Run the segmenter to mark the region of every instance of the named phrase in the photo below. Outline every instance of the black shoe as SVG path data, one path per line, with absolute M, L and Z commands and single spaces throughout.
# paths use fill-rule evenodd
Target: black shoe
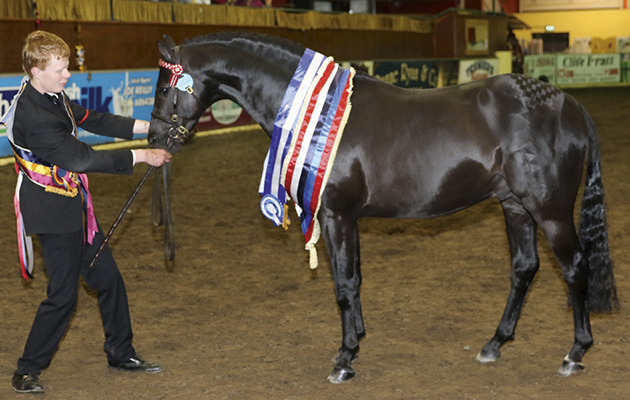
M 110 368 L 122 371 L 139 372 L 159 372 L 163 370 L 163 368 L 161 365 L 143 360 L 140 356 L 136 354 L 136 355 L 123 362 L 119 362 L 109 361 L 108 362 Z
M 32 374 L 26 374 L 22 375 L 14 373 L 12 380 L 12 386 L 14 390 L 20 393 L 44 393 L 44 387 L 39 383 L 39 379 L 38 375 Z

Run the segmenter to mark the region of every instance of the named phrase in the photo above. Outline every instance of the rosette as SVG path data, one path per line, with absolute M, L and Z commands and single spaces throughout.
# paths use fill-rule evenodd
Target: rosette
M 278 199 L 274 195 L 268 194 L 262 197 L 260 206 L 262 212 L 265 217 L 269 219 L 273 222 L 275 226 L 282 226 L 283 217 L 284 211 L 284 207 Z
M 192 88 L 192 87 L 194 83 L 193 79 L 189 74 L 183 73 L 178 80 L 175 87 L 180 90 L 183 91 L 188 91 L 188 88 Z

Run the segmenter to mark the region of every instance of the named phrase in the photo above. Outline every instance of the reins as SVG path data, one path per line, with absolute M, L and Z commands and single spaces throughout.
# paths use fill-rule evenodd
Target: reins
M 170 202 L 169 197 L 170 175 L 171 167 L 170 163 L 158 168 L 150 165 L 143 177 L 127 201 L 105 237 L 99 248 L 91 260 L 90 267 L 93 267 L 117 227 L 128 210 L 131 204 L 150 175 L 155 171 L 155 175 L 153 195 L 151 205 L 151 215 L 154 226 L 160 226 L 165 224 L 164 243 L 164 252 L 165 258 L 169 261 L 174 260 L 175 254 L 175 241 Z M 158 169 L 162 169 L 164 196 L 164 209 L 162 206 L 161 195 L 159 189 L 159 180 Z
M 168 261 L 172 261 L 175 256 L 175 238 L 169 194 L 171 165 L 167 164 L 162 167 L 162 177 L 164 200 L 164 207 L 162 204 L 162 197 L 160 193 L 158 173 L 156 171 L 151 206 L 151 215 L 154 226 L 158 226 L 165 225 L 163 250 L 165 257 Z M 181 89 L 181 85 L 178 85 L 180 79 L 184 74 L 184 69 L 180 62 L 180 56 L 179 47 L 175 47 L 174 58 L 176 59 L 174 64 L 169 63 L 162 59 L 159 60 L 159 66 L 171 71 L 171 76 L 169 80 L 169 86 L 175 89 L 173 104 L 173 110 L 169 119 L 160 115 L 154 111 L 150 114 L 157 119 L 170 125 L 167 141 L 167 150 L 172 146 L 171 140 L 177 140 L 182 144 L 189 138 L 190 132 L 184 125 L 179 123 L 180 119 L 176 111 L 178 97 L 178 93 Z M 184 87 L 184 91 L 192 96 L 198 102 L 200 102 L 193 90 L 193 81 L 190 79 L 189 85 Z
M 162 196 L 160 192 L 159 181 L 159 175 L 157 171 L 155 175 L 153 192 L 151 204 L 151 214 L 154 227 L 165 225 L 163 249 L 165 258 L 169 261 L 175 260 L 175 239 L 169 195 L 170 182 L 171 164 L 166 164 L 162 167 L 162 176 L 164 200 L 164 205 L 162 205 Z
M 89 267 L 93 267 L 96 261 L 115 230 L 149 176 L 154 170 L 156 171 L 151 204 L 151 216 L 154 226 L 165 225 L 164 240 L 164 255 L 167 260 L 172 261 L 175 256 L 175 239 L 169 195 L 171 164 L 166 164 L 162 167 L 162 176 L 164 200 L 163 205 L 159 185 L 159 178 L 156 167 L 150 166 L 119 214 L 92 260 Z M 184 72 L 180 59 L 179 47 L 175 47 L 174 58 L 176 63 L 172 64 L 162 59 L 159 60 L 159 66 L 171 71 L 171 76 L 169 80 L 169 86 L 175 89 L 172 114 L 168 119 L 152 110 L 151 116 L 170 125 L 168 133 L 166 151 L 170 149 L 172 145 L 171 140 L 178 140 L 182 145 L 190 136 L 190 131 L 180 122 L 180 118 L 176 111 L 179 91 L 183 91 L 191 95 L 199 104 L 203 104 L 194 91 L 192 78 Z M 188 81 L 180 82 L 181 77 L 187 77 Z

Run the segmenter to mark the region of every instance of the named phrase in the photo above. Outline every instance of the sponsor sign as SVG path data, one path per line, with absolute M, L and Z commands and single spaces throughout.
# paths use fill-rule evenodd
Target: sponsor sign
M 17 84 L 13 86 L 13 82 L 3 86 L 1 77 L 0 79 L 0 115 L 4 116 L 4 115 L 9 109 L 12 103 L 13 99 L 18 92 L 20 88 L 21 77 L 17 79 Z M 0 138 L 5 137 L 6 135 L 6 127 L 0 123 Z M 2 139 L 0 139 L 0 146 L 4 145 Z
M 357 73 L 361 72 L 370 75 L 374 76 L 374 61 L 363 60 L 365 61 L 344 61 L 339 63 L 344 69 L 354 68 Z
M 528 55 L 524 57 L 524 73 L 529 76 L 545 81 L 553 85 L 556 85 L 556 55 L 550 54 L 544 55 Z
M 204 131 L 225 128 L 231 126 L 238 126 L 251 124 L 255 123 L 251 117 L 238 105 L 230 100 L 225 99 L 217 101 L 209 108 L 205 112 L 200 119 L 196 127 L 197 131 Z
M 146 120 L 150 119 L 154 101 L 155 85 L 158 75 L 158 69 L 153 70 L 138 70 L 118 72 L 92 72 L 86 73 L 74 72 L 66 85 L 65 92 L 71 100 L 86 108 L 101 112 L 109 112 L 114 114 Z M 0 76 L 0 111 L 4 114 L 8 109 L 18 91 L 23 76 L 19 75 Z M 95 135 L 80 128 L 78 132 L 80 140 L 92 145 L 115 141 L 117 139 Z M 6 136 L 6 128 L 0 124 L 0 157 L 12 155 Z M 146 135 L 134 135 L 137 140 Z
M 485 58 L 483 59 L 469 59 L 459 61 L 458 83 L 464 83 L 484 79 L 499 74 L 499 60 L 496 58 Z
M 617 37 L 616 47 L 616 51 L 620 53 L 623 53 L 630 54 L 630 37 Z
M 88 73 L 73 72 L 71 78 L 66 85 L 65 92 L 71 100 L 86 108 L 101 112 L 106 112 L 138 119 L 150 120 L 154 102 L 155 90 L 155 85 L 158 78 L 158 68 L 147 70 L 113 71 L 86 72 Z M 206 123 L 198 123 L 198 129 L 213 129 L 230 125 L 240 125 L 252 122 L 251 118 L 244 113 L 240 107 L 230 101 L 216 102 L 205 114 Z M 23 75 L 0 75 L 0 114 L 4 115 L 8 110 L 19 88 Z M 95 135 L 79 128 L 79 136 L 81 140 L 91 145 L 113 142 L 118 139 Z M 13 155 L 6 136 L 6 128 L 0 124 L 0 158 Z M 134 139 L 146 138 L 146 135 L 134 135 Z
M 436 88 L 438 85 L 438 80 L 439 70 L 437 64 L 431 61 L 409 61 L 405 62 L 387 61 L 375 61 L 373 68 L 373 76 L 384 82 L 398 86 L 408 88 Z
M 625 53 L 621 54 L 621 81 L 624 82 L 630 82 L 630 53 Z
M 620 82 L 620 54 L 565 54 L 557 55 L 556 64 L 556 82 L 558 85 L 569 84 L 592 83 L 615 82 Z

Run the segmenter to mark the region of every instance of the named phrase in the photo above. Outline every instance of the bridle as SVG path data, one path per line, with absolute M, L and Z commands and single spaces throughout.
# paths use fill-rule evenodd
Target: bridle
M 185 92 L 193 96 L 197 103 L 203 105 L 194 91 L 192 78 L 188 75 L 184 73 L 183 67 L 179 61 L 180 56 L 179 51 L 179 47 L 175 47 L 175 63 L 172 64 L 162 59 L 159 60 L 159 66 L 171 71 L 171 75 L 169 81 L 169 86 L 176 89 L 174 97 L 172 113 L 170 118 L 162 116 L 153 111 L 150 113 L 153 117 L 170 125 L 168 135 L 168 139 L 178 140 L 182 145 L 190 136 L 190 131 L 180 122 L 180 118 L 176 112 L 178 96 L 179 91 Z M 188 77 L 188 81 L 184 82 L 179 82 L 182 76 Z
M 170 118 L 165 117 L 156 113 L 155 110 L 150 113 L 153 117 L 170 125 L 167 139 L 166 150 L 169 152 L 173 144 L 170 140 L 177 140 L 182 145 L 190 136 L 189 130 L 180 122 L 180 118 L 176 112 L 179 90 L 192 95 L 196 102 L 204 106 L 193 89 L 193 80 L 191 76 L 185 73 L 180 61 L 179 47 L 174 47 L 174 57 L 175 63 L 172 64 L 162 59 L 159 60 L 159 66 L 171 71 L 171 75 L 169 81 L 169 86 L 175 89 L 172 112 Z M 170 174 L 170 164 L 166 164 L 162 170 L 163 173 L 164 205 L 162 205 L 162 197 L 160 193 L 158 174 L 156 172 L 155 178 L 153 195 L 151 205 L 151 213 L 153 222 L 155 226 L 165 225 L 164 240 L 164 253 L 167 260 L 172 261 L 175 255 L 175 244 L 174 231 L 171 213 L 171 208 L 169 198 Z M 181 77 L 185 78 L 180 81 Z

